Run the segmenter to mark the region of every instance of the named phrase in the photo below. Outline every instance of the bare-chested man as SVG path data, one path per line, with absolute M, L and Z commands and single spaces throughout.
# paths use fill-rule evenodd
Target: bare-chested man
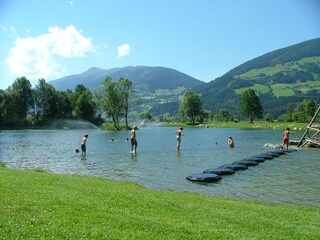
M 176 132 L 176 138 L 178 143 L 177 144 L 176 149 L 179 151 L 180 150 L 181 138 L 183 134 L 183 127 L 180 127 Z
M 131 131 L 130 137 L 131 143 L 131 151 L 134 152 L 136 151 L 138 143 L 137 144 L 136 134 L 136 130 L 139 129 L 135 126 L 134 126 Z
M 86 142 L 88 137 L 88 133 L 87 135 L 86 133 L 82 139 L 81 145 L 82 155 L 84 158 L 86 155 Z

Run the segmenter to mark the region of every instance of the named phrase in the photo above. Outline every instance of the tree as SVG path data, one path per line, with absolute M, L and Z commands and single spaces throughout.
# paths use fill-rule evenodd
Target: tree
M 68 119 L 72 118 L 73 107 L 74 105 L 72 104 L 73 98 L 73 94 L 72 94 L 69 89 L 68 91 L 59 91 L 57 92 L 58 102 L 58 117 L 61 118 Z
M 95 116 L 95 106 L 92 99 L 92 95 L 90 91 L 87 89 L 79 95 L 75 103 L 75 109 L 74 107 L 75 113 L 77 118 L 83 119 L 89 121 L 93 121 Z
M 146 120 L 151 121 L 153 117 L 151 113 L 147 111 L 148 112 L 144 112 L 139 115 L 140 118 Z
M 300 122 L 310 122 L 317 108 L 316 102 L 312 99 L 307 99 L 298 105 L 297 110 L 293 115 L 294 122 L 295 121 Z
M 123 96 L 118 83 L 113 81 L 110 77 L 106 77 L 102 82 L 102 86 L 99 90 L 98 94 L 97 95 L 99 99 L 100 97 L 100 101 L 104 110 L 105 111 L 107 116 L 111 118 L 116 129 L 120 130 L 120 123 L 119 125 L 120 118 L 123 113 L 124 107 Z
M 125 116 L 126 122 L 126 126 L 128 129 L 128 122 L 129 100 L 130 95 L 132 92 L 132 82 L 127 79 L 121 78 L 114 82 L 110 77 L 106 77 L 102 82 L 102 87 L 100 87 L 98 91 L 95 91 L 95 100 L 98 104 L 100 109 L 105 112 L 107 116 L 111 118 L 116 129 L 120 130 L 120 120 L 121 116 Z
M 220 108 L 219 116 L 221 121 L 223 121 L 228 122 L 231 118 L 232 117 L 228 109 L 224 108 L 222 108 L 221 110 Z
M 87 88 L 82 84 L 78 84 L 75 89 L 75 92 L 73 97 L 74 105 L 74 109 L 75 117 L 81 119 L 86 120 L 91 122 L 95 122 L 96 118 L 95 119 L 96 111 L 96 106 L 93 95 L 92 94 L 88 88 Z
M 246 115 L 250 119 L 250 123 L 252 123 L 255 117 L 260 118 L 262 118 L 263 110 L 263 108 L 260 102 L 260 100 L 253 90 L 249 88 L 249 89 L 245 91 L 242 95 L 241 102 L 241 112 Z
M 3 117 L 6 125 L 11 125 L 15 126 L 20 125 L 25 125 L 26 123 L 28 114 L 32 107 L 33 99 L 33 94 L 31 85 L 30 81 L 25 78 L 26 77 L 22 77 L 16 79 L 12 86 L 5 90 L 3 97 Z
M 130 80 L 122 78 L 121 77 L 118 81 L 119 87 L 123 100 L 124 108 L 124 113 L 126 126 L 128 129 L 128 119 L 129 103 L 129 99 L 130 95 L 133 91 L 132 87 L 132 83 Z
M 196 123 L 195 122 L 195 118 L 201 114 L 202 110 L 202 106 L 200 96 L 197 94 L 195 94 L 191 91 L 187 91 L 184 95 L 181 103 L 179 109 L 180 114 L 183 116 L 190 117 L 192 121 L 192 124 Z
M 285 121 L 290 122 L 294 121 L 293 120 L 293 117 L 294 107 L 292 103 L 288 103 L 287 111 L 284 117 Z
M 35 103 L 34 110 L 36 117 L 37 120 L 41 122 L 47 122 L 57 117 L 58 115 L 58 96 L 56 91 L 54 87 L 46 82 L 44 79 L 40 79 L 38 85 L 36 86 L 35 93 Z

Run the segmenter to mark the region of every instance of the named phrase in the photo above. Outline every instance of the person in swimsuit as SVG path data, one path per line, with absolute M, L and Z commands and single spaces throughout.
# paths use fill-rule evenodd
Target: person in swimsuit
M 283 140 L 280 148 L 283 150 L 283 146 L 285 145 L 287 146 L 287 150 L 288 152 L 289 142 L 289 137 L 290 133 L 294 134 L 292 133 L 294 132 L 290 132 L 290 128 L 288 127 L 283 133 Z
M 137 147 L 138 143 L 137 144 L 136 133 L 137 128 L 138 127 L 134 126 L 131 131 L 130 137 L 131 143 L 131 150 L 132 152 L 136 152 Z
M 84 158 L 86 155 L 86 142 L 88 137 L 88 133 L 87 135 L 86 133 L 82 139 L 81 145 L 82 155 Z
M 180 150 L 181 138 L 183 134 L 183 127 L 181 127 L 176 131 L 175 135 L 176 133 L 176 137 L 178 144 L 177 142 L 176 150 L 180 151 L 178 150 Z

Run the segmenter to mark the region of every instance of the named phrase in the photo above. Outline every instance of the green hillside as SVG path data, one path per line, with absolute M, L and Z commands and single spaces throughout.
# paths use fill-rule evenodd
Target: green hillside
M 131 80 L 135 89 L 152 93 L 159 89 L 167 89 L 172 90 L 181 87 L 191 88 L 202 84 L 204 83 L 188 75 L 173 69 L 162 67 L 134 66 L 129 66 L 121 68 L 104 69 L 98 68 L 91 68 L 84 73 L 68 76 L 55 80 L 49 82 L 49 84 L 53 85 L 57 90 L 64 91 L 68 89 L 74 90 L 77 84 L 82 84 L 92 91 L 98 89 L 101 85 L 101 81 L 108 76 L 115 80 L 122 78 L 126 78 Z
M 235 113 L 239 113 L 241 95 L 246 89 L 253 88 L 259 97 L 266 113 L 269 113 L 278 116 L 284 113 L 287 109 L 288 102 L 295 104 L 311 98 L 320 103 L 320 38 L 319 38 L 274 51 L 249 61 L 233 69 L 221 77 L 207 84 L 193 89 L 201 94 L 204 108 L 216 112 L 225 107 Z
M 198 80 L 188 75 L 173 69 L 162 67 L 132 66 L 120 68 L 113 68 L 108 70 L 97 68 L 92 68 L 83 73 L 69 76 L 49 82 L 51 84 L 55 87 L 55 89 L 64 91 L 68 89 L 74 90 L 77 84 L 82 84 L 92 91 L 98 89 L 101 85 L 101 81 L 108 76 L 115 80 L 122 78 L 126 78 L 132 81 L 133 87 L 134 89 L 133 100 L 130 104 L 130 108 L 132 116 L 138 116 L 142 113 L 149 112 L 153 115 L 161 115 L 165 114 L 176 115 L 179 104 L 179 101 L 185 90 L 204 84 L 204 82 Z

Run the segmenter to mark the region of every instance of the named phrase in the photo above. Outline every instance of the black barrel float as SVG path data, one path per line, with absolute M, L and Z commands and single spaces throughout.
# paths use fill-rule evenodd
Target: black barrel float
M 249 161 L 245 159 L 237 161 L 236 161 L 231 164 L 240 164 L 246 166 L 254 166 L 258 165 L 258 162 L 254 161 Z
M 252 157 L 243 159 L 243 160 L 256 162 L 257 163 L 261 163 L 265 161 L 265 159 L 260 157 L 253 157 L 255 156 Z
M 271 156 L 275 158 L 275 157 L 279 157 L 280 155 L 280 154 L 273 152 L 267 152 L 262 154 L 266 154 Z
M 288 150 L 283 150 L 288 153 L 299 151 L 296 149 L 290 149 L 287 151 Z
M 218 181 L 222 179 L 222 177 L 216 174 L 206 173 L 195 173 L 193 174 L 188 176 L 185 178 L 191 181 L 206 182 L 214 182 Z
M 260 155 L 256 155 L 252 157 L 258 158 L 262 158 L 266 160 L 270 160 L 274 158 L 274 157 L 268 154 L 258 154 Z
M 240 164 L 225 164 L 219 167 L 220 168 L 229 168 L 235 170 L 235 171 L 240 170 L 244 170 L 248 169 L 248 167 Z
M 282 155 L 286 154 L 286 152 L 281 150 L 273 150 L 275 151 L 270 151 L 277 154 Z
M 210 168 L 212 169 L 208 169 L 203 172 L 204 173 L 211 173 L 219 175 L 230 175 L 235 173 L 235 170 L 228 168 Z

